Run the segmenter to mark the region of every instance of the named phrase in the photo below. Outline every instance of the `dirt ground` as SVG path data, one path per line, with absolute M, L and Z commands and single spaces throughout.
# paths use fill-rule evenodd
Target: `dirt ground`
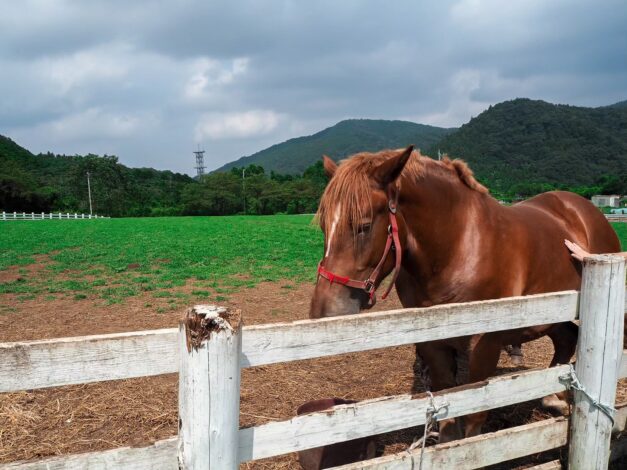
M 177 431 L 177 378 L 175 374 L 156 377 L 70 386 L 0 395 L 0 462 L 35 459 L 56 455 L 102 450 L 122 446 L 140 446 L 175 435 Z M 408 346 L 248 369 L 242 371 L 241 427 L 291 418 L 300 404 L 309 400 L 333 396 L 358 400 L 412 392 L 414 351 L 412 346 Z M 95 299 L 73 300 L 19 300 L 15 296 L 1 295 L 0 304 L 11 306 L 10 313 L 0 313 L 0 342 L 175 327 L 185 309 L 156 314 L 160 299 L 137 297 L 128 299 L 124 304 L 106 306 Z M 266 284 L 232 294 L 224 304 L 242 309 L 245 325 L 307 319 L 311 285 L 285 287 L 286 283 Z M 492 431 L 548 417 L 548 413 L 540 409 L 538 400 L 504 408 L 491 413 L 485 431 Z M 553 350 L 549 340 L 542 339 L 524 346 L 525 368 L 547 367 Z M 408 447 L 418 433 L 419 429 L 410 429 L 383 436 L 379 444 L 386 453 L 398 452 Z M 244 464 L 243 469 L 300 469 L 294 453 L 280 457 Z M 560 450 L 506 464 L 497 468 L 520 468 L 559 457 Z M 503 352 L 499 365 L 499 373 L 511 372 L 514 367 Z M 380 310 L 401 307 L 398 299 L 394 297 L 377 305 Z M 624 380 L 619 387 L 619 402 L 627 400 L 627 385 Z

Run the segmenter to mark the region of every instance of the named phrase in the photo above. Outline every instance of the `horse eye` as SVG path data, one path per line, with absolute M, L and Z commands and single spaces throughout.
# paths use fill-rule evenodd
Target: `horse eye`
M 357 234 L 365 234 L 369 232 L 371 228 L 371 223 L 365 223 L 367 224 L 362 224 L 358 226 Z

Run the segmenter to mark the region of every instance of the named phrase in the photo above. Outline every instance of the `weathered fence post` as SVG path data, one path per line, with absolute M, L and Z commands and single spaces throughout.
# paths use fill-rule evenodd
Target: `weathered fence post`
M 569 469 L 576 470 L 608 469 L 612 420 L 606 413 L 611 415 L 615 402 L 617 378 L 622 355 L 625 283 L 625 262 L 622 257 L 614 255 L 595 255 L 584 259 L 580 303 L 580 326 L 576 357 L 576 376 L 583 390 L 578 390 L 575 385 L 569 456 Z
M 239 467 L 238 444 L 240 388 L 241 322 L 240 311 L 213 306 L 196 306 L 189 310 L 179 325 L 179 448 L 178 452 L 179 468 L 185 470 L 215 469 L 226 470 L 235 470 Z

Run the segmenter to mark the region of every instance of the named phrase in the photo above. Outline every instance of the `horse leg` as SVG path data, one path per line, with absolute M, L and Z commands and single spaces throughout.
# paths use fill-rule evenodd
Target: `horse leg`
M 565 322 L 552 325 L 549 329 L 547 333 L 553 343 L 554 349 L 554 354 L 550 366 L 551 367 L 562 364 L 568 364 L 575 353 L 578 335 L 578 326 L 572 322 Z M 569 408 L 566 391 L 544 397 L 542 400 L 543 407 L 557 411 L 560 415 L 569 415 Z
M 484 334 L 472 341 L 469 356 L 469 362 L 468 381 L 472 383 L 484 380 L 493 375 L 496 369 L 500 355 L 502 345 L 494 335 L 488 334 Z M 487 418 L 489 412 L 485 411 L 466 416 L 464 420 L 465 428 L 465 437 L 471 437 L 481 433 L 481 429 Z
M 510 345 L 506 345 L 505 349 L 509 356 L 513 364 L 518 366 L 523 364 L 523 360 L 522 345 L 520 344 L 514 344 Z
M 416 344 L 416 348 L 417 362 L 420 362 L 420 372 L 428 377 L 423 378 L 423 383 L 426 389 L 434 392 L 457 386 L 456 377 L 456 352 L 454 348 L 440 342 L 426 343 Z M 447 442 L 462 438 L 462 432 L 460 420 L 448 419 L 438 420 L 439 428 L 439 443 Z

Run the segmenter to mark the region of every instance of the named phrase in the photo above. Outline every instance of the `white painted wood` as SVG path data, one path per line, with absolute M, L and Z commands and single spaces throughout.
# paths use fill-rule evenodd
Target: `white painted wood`
M 178 372 L 178 361 L 176 343 L 177 329 L 163 329 L 149 331 L 23 342 L 9 343 L 0 343 L 0 392 L 6 392 L 107 380 L 113 380 Z
M 286 421 L 272 422 L 254 427 L 241 429 L 239 434 L 240 456 L 241 461 L 254 460 L 354 439 L 424 424 L 427 408 L 431 405 L 428 397 L 414 398 L 410 394 L 364 401 L 354 404 L 337 406 L 325 411 L 298 416 Z M 435 397 L 436 405 L 446 401 L 451 405 L 438 415 L 438 419 L 457 417 L 542 397 L 566 389 L 558 378 L 569 370 L 569 366 L 560 366 L 555 368 L 528 371 L 500 376 L 471 386 L 459 387 Z
M 239 312 L 213 306 L 195 306 L 187 314 L 181 325 L 180 337 L 185 337 L 185 344 L 181 339 L 179 356 L 181 360 L 179 414 L 180 431 L 178 452 L 179 466 L 182 470 L 220 469 L 225 470 L 237 470 L 239 462 L 238 447 L 240 380 L 241 330 L 241 320 Z
M 293 322 L 252 326 L 244 329 L 242 367 L 247 367 L 340 354 L 469 335 L 572 320 L 576 319 L 578 294 L 575 290 L 555 293 L 455 304 L 449 304 L 425 308 L 414 308 Z
M 615 402 L 617 377 L 623 353 L 623 336 L 625 277 L 625 261 L 622 257 L 614 255 L 595 255 L 584 259 L 581 295 L 579 336 L 576 355 L 576 373 L 582 385 L 590 396 L 604 404 L 613 407 Z M 572 426 L 569 453 L 569 467 L 574 470 L 606 469 L 609 461 L 611 432 L 612 426 L 611 420 L 580 391 L 575 391 L 572 418 Z
M 76 454 L 50 458 L 33 462 L 17 462 L 6 464 L 0 464 L 0 470 L 115 470 L 119 469 L 132 470 L 178 470 L 178 465 L 176 457 L 176 437 L 159 441 L 148 447 L 137 448 L 125 447 L 104 451 L 80 454 Z
M 425 449 L 422 461 L 422 470 L 452 469 L 457 470 L 471 470 L 564 446 L 567 442 L 568 422 L 563 418 L 554 418 L 444 444 L 439 444 Z M 336 467 L 331 470 L 413 470 L 419 467 L 421 448 L 413 450 L 360 462 Z M 561 468 L 559 467 L 539 467 L 543 468 Z
M 241 367 L 247 367 L 373 349 L 496 330 L 574 319 L 578 293 L 571 291 L 536 296 L 440 306 L 423 309 L 408 309 L 331 318 L 245 327 L 243 331 L 243 349 Z M 170 373 L 178 371 L 176 328 L 150 331 L 10 343 L 0 343 L 0 392 L 12 391 Z
M 91 215 L 79 214 L 75 213 L 73 218 L 68 212 L 65 216 L 61 213 L 49 213 L 47 214 L 43 212 L 41 214 L 32 212 L 31 214 L 12 212 L 14 213 L 9 213 L 3 212 L 0 220 L 7 221 L 14 220 L 40 220 L 57 218 L 60 219 L 84 219 L 88 218 L 90 219 L 93 217 Z M 93 218 L 111 218 L 109 217 L 105 217 L 94 215 Z

